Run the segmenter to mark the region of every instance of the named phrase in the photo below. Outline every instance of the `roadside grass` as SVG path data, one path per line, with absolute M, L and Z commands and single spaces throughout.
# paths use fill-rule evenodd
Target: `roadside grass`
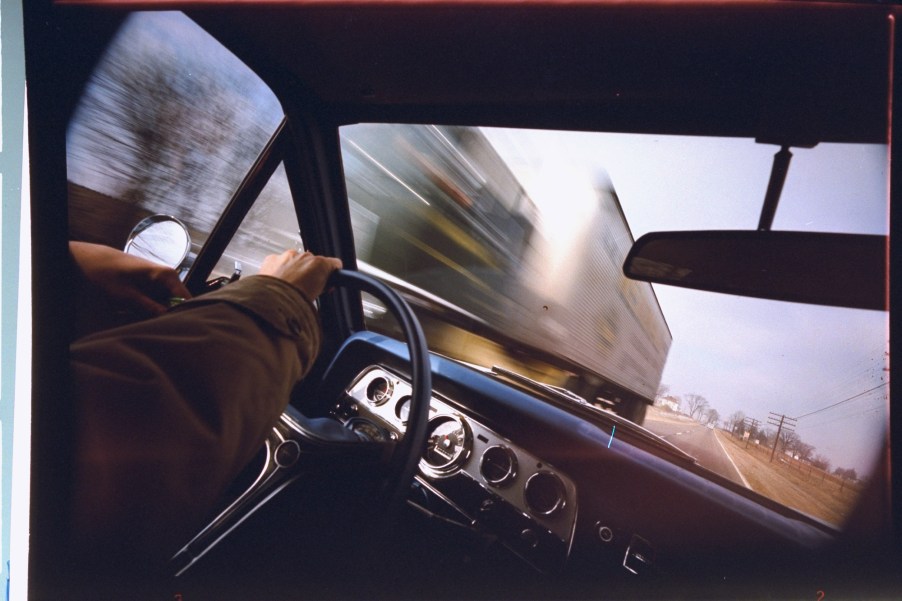
M 839 527 L 850 515 L 861 493 L 861 485 L 845 481 L 805 463 L 800 462 L 778 452 L 774 455 L 773 462 L 770 461 L 771 449 L 735 438 L 717 429 L 715 433 L 754 491 L 764 495 L 780 503 Z

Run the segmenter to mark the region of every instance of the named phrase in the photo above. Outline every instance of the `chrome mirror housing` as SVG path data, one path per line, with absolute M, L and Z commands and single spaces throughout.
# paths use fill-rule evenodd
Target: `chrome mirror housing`
M 150 216 L 140 221 L 131 231 L 124 248 L 125 252 L 175 269 L 182 263 L 188 254 L 190 247 L 190 237 L 187 227 L 179 220 L 171 216 L 158 214 Z

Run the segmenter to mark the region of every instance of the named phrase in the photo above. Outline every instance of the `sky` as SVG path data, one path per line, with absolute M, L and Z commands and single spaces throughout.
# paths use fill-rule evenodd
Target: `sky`
M 701 394 L 723 419 L 737 410 L 766 424 L 770 413 L 801 417 L 795 431 L 836 467 L 855 468 L 859 476 L 869 472 L 886 428 L 888 313 L 825 307 L 747 298 L 657 285 L 653 287 L 674 338 L 662 378 L 672 395 Z M 635 239 L 650 231 L 696 229 L 756 229 L 776 146 L 755 144 L 752 140 L 485 129 L 486 134 L 517 175 L 536 203 L 546 211 L 565 209 L 576 185 L 590 186 L 602 173 L 611 178 Z M 812 149 L 793 149 L 793 158 L 772 229 L 884 234 L 888 233 L 887 156 L 884 146 L 822 144 Z

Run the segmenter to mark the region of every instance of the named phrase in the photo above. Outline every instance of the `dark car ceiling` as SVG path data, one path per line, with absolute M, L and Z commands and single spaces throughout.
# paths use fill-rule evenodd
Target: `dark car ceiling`
M 257 70 L 283 98 L 297 93 L 298 83 L 341 122 L 374 120 L 565 128 L 633 132 L 757 137 L 769 141 L 799 145 L 821 141 L 886 142 L 891 9 L 885 6 L 786 2 L 570 2 L 378 2 L 372 3 L 318 2 L 212 7 L 200 1 L 189 14 Z

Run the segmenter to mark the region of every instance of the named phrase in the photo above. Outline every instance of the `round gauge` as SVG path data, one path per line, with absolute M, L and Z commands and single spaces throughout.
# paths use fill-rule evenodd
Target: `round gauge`
M 391 437 L 388 431 L 374 423 L 364 418 L 356 417 L 347 421 L 344 425 L 356 433 L 362 438 L 369 441 L 378 442 L 387 442 Z
M 448 475 L 457 469 L 468 457 L 470 453 L 471 443 L 469 428 L 463 420 L 454 416 L 441 415 L 430 420 L 427 447 L 420 465 L 426 470 L 435 475 Z
M 371 381 L 367 388 L 367 398 L 376 405 L 381 405 L 390 399 L 393 391 L 393 386 L 390 381 L 383 377 L 377 377 Z
M 492 485 L 499 486 L 507 483 L 513 480 L 517 474 L 517 460 L 515 455 L 512 450 L 504 446 L 497 445 L 490 447 L 484 451 L 480 465 L 480 473 L 487 482 Z
M 564 484 L 556 474 L 549 472 L 539 472 L 531 476 L 525 485 L 524 498 L 530 510 L 536 515 L 551 516 L 564 506 L 566 497 Z
M 400 419 L 402 423 L 406 425 L 409 415 L 411 398 L 408 394 L 400 399 L 395 408 L 395 412 L 396 416 Z

